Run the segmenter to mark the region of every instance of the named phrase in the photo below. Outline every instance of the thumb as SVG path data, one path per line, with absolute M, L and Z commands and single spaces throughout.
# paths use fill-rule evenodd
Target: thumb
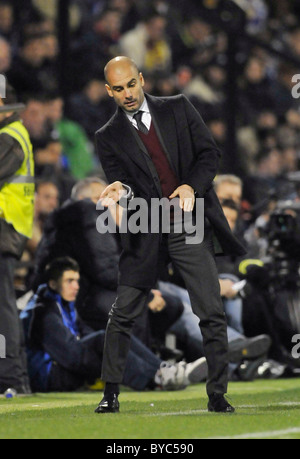
M 172 199 L 179 195 L 178 187 L 169 197 L 169 199 Z

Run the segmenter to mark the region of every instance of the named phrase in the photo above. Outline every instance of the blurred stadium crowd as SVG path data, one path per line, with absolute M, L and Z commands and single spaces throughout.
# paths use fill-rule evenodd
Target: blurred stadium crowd
M 232 108 L 228 100 L 228 41 L 226 31 L 207 22 L 193 7 L 193 2 L 188 0 L 77 0 L 71 2 L 70 24 L 71 28 L 70 55 L 68 59 L 64 92 L 61 88 L 59 42 L 57 24 L 57 2 L 53 0 L 0 0 L 0 72 L 15 89 L 21 102 L 27 105 L 20 117 L 30 134 L 34 150 L 36 173 L 36 192 L 34 234 L 27 247 L 16 273 L 15 286 L 19 298 L 31 290 L 37 251 L 50 215 L 54 211 L 58 212 L 71 195 L 73 187 L 88 176 L 106 180 L 95 151 L 94 134 L 115 113 L 115 105 L 105 91 L 103 69 L 108 60 L 118 55 L 126 55 L 133 58 L 145 76 L 147 92 L 161 97 L 184 93 L 200 112 L 221 149 L 227 148 L 228 114 Z M 243 332 L 248 338 L 267 333 L 273 340 L 273 359 L 296 371 L 300 364 L 291 358 L 289 348 L 292 335 L 300 331 L 299 271 L 300 255 L 300 99 L 291 95 L 295 84 L 294 76 L 300 73 L 300 12 L 298 0 L 234 0 L 245 13 L 247 21 L 245 32 L 248 36 L 262 41 L 278 51 L 278 55 L 257 43 L 250 46 L 248 40 L 241 40 L 236 57 L 238 69 L 237 88 L 237 141 L 239 164 L 227 162 L 220 167 L 219 197 L 233 228 L 249 249 L 248 260 L 227 260 L 228 265 L 220 267 L 220 274 L 229 273 L 233 276 L 230 285 L 224 285 L 224 298 L 233 299 L 232 285 L 244 278 L 248 283 L 238 298 L 243 300 Z M 181 285 L 171 267 L 166 280 Z

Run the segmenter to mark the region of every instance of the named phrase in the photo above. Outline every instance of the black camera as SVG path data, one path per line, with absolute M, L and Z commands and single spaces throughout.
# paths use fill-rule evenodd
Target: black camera
M 300 203 L 285 201 L 278 203 L 277 207 L 271 215 L 267 233 L 270 246 L 275 251 L 283 253 L 289 258 L 300 262 Z
M 275 211 L 271 214 L 266 233 L 268 241 L 268 261 L 266 264 L 270 281 L 275 289 L 286 288 L 300 288 L 300 203 L 287 201 L 283 201 L 278 203 Z

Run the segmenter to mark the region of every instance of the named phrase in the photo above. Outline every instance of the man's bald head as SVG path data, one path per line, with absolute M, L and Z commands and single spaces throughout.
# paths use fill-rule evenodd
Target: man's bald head
M 130 69 L 134 70 L 137 74 L 138 75 L 139 74 L 139 70 L 135 62 L 131 59 L 125 56 L 119 56 L 109 61 L 104 70 L 104 73 L 106 81 L 109 85 L 109 76 L 112 74 L 121 75 L 125 72 L 126 72 Z
M 127 112 L 132 113 L 137 112 L 140 108 L 144 100 L 144 93 L 143 89 L 144 85 L 144 79 L 142 73 L 140 73 L 136 64 L 132 59 L 124 56 L 120 56 L 111 60 L 106 66 L 104 70 L 105 78 L 107 82 L 106 87 L 108 93 L 110 97 L 113 97 L 118 106 Z

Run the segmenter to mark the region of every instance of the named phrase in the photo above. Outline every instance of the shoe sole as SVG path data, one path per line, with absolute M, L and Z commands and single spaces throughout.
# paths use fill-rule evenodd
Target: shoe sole
M 208 412 L 222 414 L 234 414 L 235 412 L 235 410 L 232 406 L 229 411 L 217 411 L 212 408 L 213 407 L 208 406 Z
M 229 361 L 232 363 L 239 363 L 243 360 L 252 360 L 260 357 L 267 354 L 271 346 L 271 339 L 267 336 L 260 336 L 251 340 L 251 342 L 248 346 L 242 347 L 236 350 L 229 351 Z
M 192 384 L 196 384 L 204 381 L 207 380 L 208 374 L 208 367 L 207 362 L 205 358 L 200 358 L 199 361 L 198 365 L 196 365 L 194 369 L 189 373 L 188 378 L 189 382 Z
M 114 413 L 118 413 L 121 411 L 118 409 L 112 410 L 98 409 L 98 407 L 95 411 L 96 414 L 105 414 Z

